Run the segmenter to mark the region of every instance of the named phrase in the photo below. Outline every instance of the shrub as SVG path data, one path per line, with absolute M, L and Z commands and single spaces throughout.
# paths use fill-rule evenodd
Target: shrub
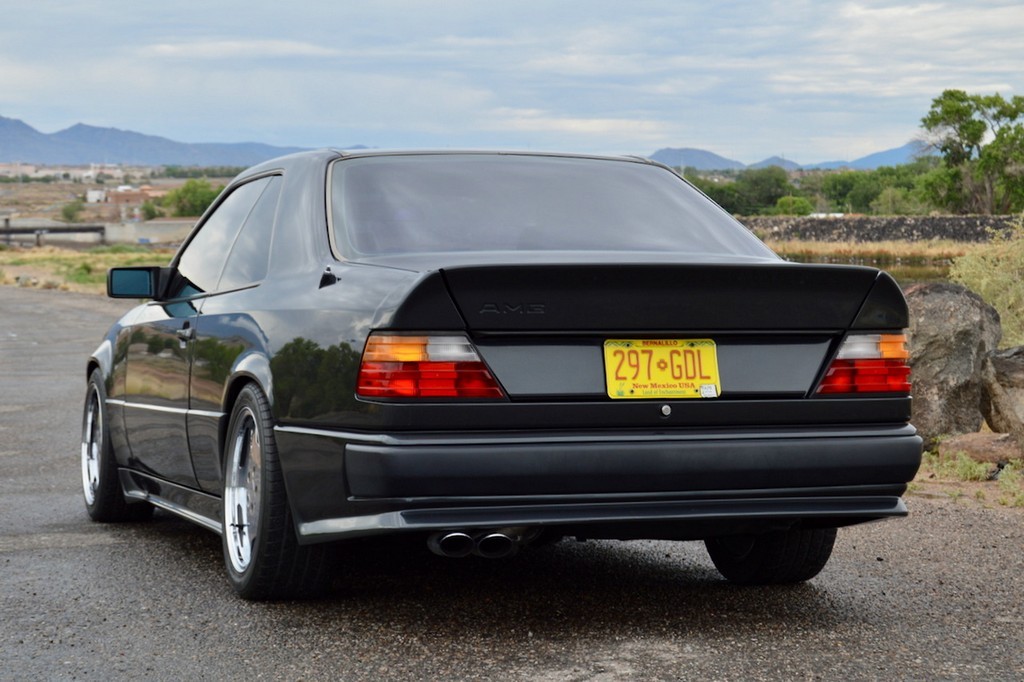
M 61 210 L 62 218 L 67 222 L 72 223 L 77 222 L 81 213 L 84 208 L 84 203 L 78 199 L 74 201 L 64 205 Z
M 999 472 L 998 485 L 1000 493 L 999 503 L 1005 506 L 1024 507 L 1024 474 L 1022 474 L 1022 463 L 1018 461 L 1009 463 Z
M 776 203 L 774 213 L 780 215 L 796 215 L 803 216 L 811 214 L 814 210 L 814 206 L 805 198 L 788 195 L 779 198 Z
M 163 204 L 170 209 L 175 217 L 192 217 L 201 215 L 213 202 L 224 186 L 213 187 L 207 179 L 190 179 L 179 188 L 171 191 L 164 197 Z
M 950 272 L 950 279 L 965 286 L 978 294 L 999 312 L 1003 334 L 1001 347 L 1024 345 L 1024 214 L 1013 221 L 1011 228 L 1005 232 L 996 232 L 989 243 L 975 248 L 966 254 L 954 260 Z
M 164 216 L 164 212 L 157 207 L 152 201 L 148 200 L 141 205 L 141 213 L 144 221 L 149 221 Z

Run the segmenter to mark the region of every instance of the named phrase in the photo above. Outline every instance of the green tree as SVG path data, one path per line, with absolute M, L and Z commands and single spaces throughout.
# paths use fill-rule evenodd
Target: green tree
M 774 213 L 779 199 L 786 196 L 796 196 L 799 192 L 789 181 L 787 171 L 777 166 L 766 167 L 768 168 L 746 169 L 739 172 L 734 181 L 730 181 L 717 174 L 714 178 L 701 177 L 692 167 L 685 169 L 684 174 L 686 178 L 728 212 L 737 215 L 752 215 L 762 213 Z
M 787 172 L 777 165 L 764 168 L 743 170 L 739 174 L 736 181 L 737 191 L 747 204 L 745 213 L 749 215 L 773 209 L 780 198 L 797 193 L 796 189 L 790 184 Z
M 870 203 L 871 212 L 878 215 L 919 215 L 928 213 L 930 209 L 929 204 L 920 200 L 914 191 L 895 186 L 890 186 L 883 189 L 875 200 Z
M 875 172 L 865 171 L 842 171 L 827 176 L 823 182 L 822 187 L 826 197 L 840 210 L 844 212 L 867 213 L 871 211 L 871 203 L 877 198 L 884 188 L 882 182 Z
M 875 173 L 870 172 L 866 173 L 859 173 L 850 192 L 847 196 L 848 203 L 853 212 L 860 213 L 870 213 L 872 209 L 871 205 L 880 195 L 884 188 L 882 183 Z
M 814 212 L 814 207 L 809 200 L 803 197 L 798 197 L 789 195 L 780 198 L 777 200 L 774 213 L 781 215 L 808 215 Z
M 84 208 L 84 203 L 80 200 L 75 200 L 64 205 L 61 210 L 61 214 L 64 221 L 71 223 L 78 222 L 81 213 Z
M 144 220 L 148 221 L 162 216 L 165 214 L 156 205 L 153 201 L 147 199 L 141 206 L 141 213 Z
M 947 90 L 934 99 L 927 115 L 921 120 L 930 142 L 941 152 L 946 173 L 934 177 L 929 185 L 933 200 L 951 210 L 961 213 L 1002 214 L 1024 209 L 1024 96 L 1015 96 L 1008 100 L 998 94 L 984 95 L 969 94 L 961 90 Z
M 848 204 L 848 196 L 855 184 L 858 173 L 854 171 L 842 171 L 829 174 L 824 179 L 822 183 L 822 191 L 825 197 L 838 209 L 842 211 L 846 211 L 850 210 Z
M 743 214 L 746 203 L 739 193 L 734 182 L 716 182 L 710 179 L 698 177 L 687 177 L 690 181 L 716 203 L 729 213 L 735 215 Z
M 189 217 L 201 215 L 213 202 L 222 190 L 222 185 L 214 188 L 207 179 L 189 179 L 180 188 L 170 191 L 164 198 L 164 206 L 170 209 L 175 217 Z

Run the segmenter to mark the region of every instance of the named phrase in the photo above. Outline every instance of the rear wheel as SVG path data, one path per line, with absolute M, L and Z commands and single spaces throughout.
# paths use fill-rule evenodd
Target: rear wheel
M 760 534 L 727 536 L 706 539 L 705 545 L 714 564 L 721 574 L 731 582 L 744 585 L 790 584 L 809 580 L 818 574 L 829 560 L 837 533 L 836 529 L 794 529 L 787 531 L 779 531 Z
M 89 378 L 83 414 L 81 453 L 81 465 L 84 499 L 87 512 L 94 521 L 103 522 L 132 521 L 144 520 L 152 515 L 153 507 L 145 502 L 128 503 L 125 499 L 119 480 L 117 465 L 113 455 L 107 418 L 105 386 L 102 373 L 98 369 L 93 371 Z
M 254 384 L 243 387 L 232 412 L 225 449 L 225 469 L 223 494 L 222 541 L 225 562 L 230 581 L 238 594 L 245 599 L 258 600 L 313 597 L 325 591 L 329 580 L 326 549 L 323 545 L 298 545 L 276 448 L 269 405 L 265 397 Z

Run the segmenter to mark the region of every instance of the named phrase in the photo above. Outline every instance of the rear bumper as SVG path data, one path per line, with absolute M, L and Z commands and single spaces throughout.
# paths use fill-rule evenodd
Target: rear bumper
M 275 430 L 298 531 L 304 542 L 392 532 L 529 525 L 555 527 L 572 534 L 592 532 L 591 537 L 698 537 L 741 529 L 751 524 L 800 522 L 837 526 L 906 514 L 900 497 L 920 465 L 921 441 L 911 425 L 888 426 L 675 433 L 649 433 L 441 434 L 366 435 L 281 426 Z

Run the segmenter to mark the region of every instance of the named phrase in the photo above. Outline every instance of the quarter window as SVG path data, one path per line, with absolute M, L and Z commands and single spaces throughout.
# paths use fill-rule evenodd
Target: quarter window
M 183 251 L 176 266 L 183 280 L 175 297 L 182 297 L 214 291 L 220 278 L 229 252 L 242 226 L 271 179 L 261 178 L 237 188 L 215 209 Z
M 217 289 L 221 291 L 235 289 L 259 282 L 266 277 L 268 267 L 272 235 L 281 183 L 281 176 L 268 178 L 269 182 L 249 214 L 232 247 Z

